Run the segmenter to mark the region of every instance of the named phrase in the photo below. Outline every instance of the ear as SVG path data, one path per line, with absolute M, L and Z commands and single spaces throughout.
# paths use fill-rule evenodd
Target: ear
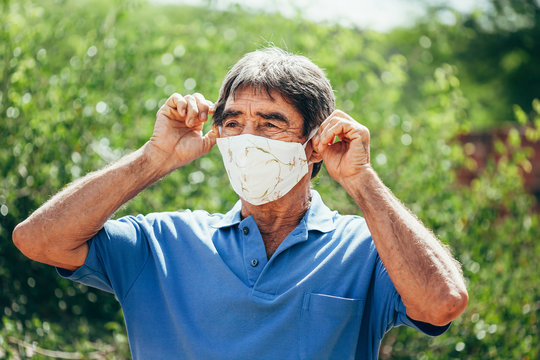
M 311 154 L 307 156 L 309 156 L 308 161 L 312 163 L 314 163 L 319 162 L 323 160 L 322 156 L 318 151 L 317 152 L 313 146 L 313 140 L 310 140 L 309 144 L 308 145 L 308 149 L 312 150 L 311 151 Z
M 212 129 L 215 133 L 217 136 L 215 137 L 219 138 L 222 137 L 220 131 L 219 126 L 214 122 L 212 125 Z

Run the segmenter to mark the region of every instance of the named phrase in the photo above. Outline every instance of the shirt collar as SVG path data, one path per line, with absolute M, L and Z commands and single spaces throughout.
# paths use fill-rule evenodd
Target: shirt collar
M 312 189 L 311 192 L 312 197 L 310 206 L 303 219 L 306 223 L 307 231 L 314 230 L 325 232 L 329 232 L 335 229 L 334 220 L 335 216 L 337 215 L 337 211 L 331 211 L 323 202 L 321 197 L 317 191 Z
M 312 197 L 310 206 L 301 222 L 305 223 L 308 231 L 314 230 L 324 232 L 329 232 L 335 229 L 334 222 L 334 218 L 337 212 L 335 211 L 331 211 L 323 202 L 318 192 L 312 189 L 311 192 Z M 241 201 L 239 200 L 230 211 L 226 213 L 220 221 L 212 226 L 216 228 L 222 228 L 236 225 L 242 221 L 240 212 L 241 208 Z
M 242 201 L 238 200 L 231 210 L 226 213 L 222 218 L 220 221 L 213 225 L 213 227 L 218 228 L 220 228 L 232 226 L 237 224 L 241 222 L 241 202 Z

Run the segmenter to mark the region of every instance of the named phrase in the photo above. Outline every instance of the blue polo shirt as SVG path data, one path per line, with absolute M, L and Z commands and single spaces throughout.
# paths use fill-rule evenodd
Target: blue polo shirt
M 364 219 L 358 216 L 343 216 L 327 208 L 316 191 L 312 191 L 311 206 L 297 227 L 285 239 L 271 258 L 267 258 L 262 238 L 253 217 L 241 219 L 239 202 L 226 214 L 208 214 L 205 210 L 159 213 L 108 221 L 103 228 L 89 243 L 89 253 L 84 265 L 74 272 L 59 269 L 60 275 L 115 294 L 122 306 L 132 354 L 137 359 L 377 359 L 381 339 L 393 326 L 408 325 L 433 336 L 443 333 L 449 326 L 438 327 L 412 320 L 406 316 L 405 308 L 377 253 Z

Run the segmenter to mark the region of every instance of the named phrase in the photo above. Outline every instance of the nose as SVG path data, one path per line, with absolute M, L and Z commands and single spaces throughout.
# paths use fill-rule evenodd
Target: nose
M 255 123 L 255 122 L 248 121 L 246 125 L 243 128 L 241 134 L 248 134 L 261 136 L 260 135 L 258 128 Z

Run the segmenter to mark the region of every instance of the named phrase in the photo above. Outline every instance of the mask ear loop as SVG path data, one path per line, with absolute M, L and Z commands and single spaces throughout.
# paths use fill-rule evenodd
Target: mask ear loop
M 315 127 L 310 133 L 306 142 L 302 145 L 304 149 L 304 151 L 306 147 L 308 142 L 312 139 L 319 129 L 319 127 Z M 312 164 L 314 163 L 312 161 L 308 161 L 308 166 Z
M 317 127 L 313 129 L 310 133 L 307 140 L 306 141 L 303 145 L 302 145 L 305 150 L 306 147 L 308 142 L 313 138 L 317 131 L 318 131 L 319 127 Z

